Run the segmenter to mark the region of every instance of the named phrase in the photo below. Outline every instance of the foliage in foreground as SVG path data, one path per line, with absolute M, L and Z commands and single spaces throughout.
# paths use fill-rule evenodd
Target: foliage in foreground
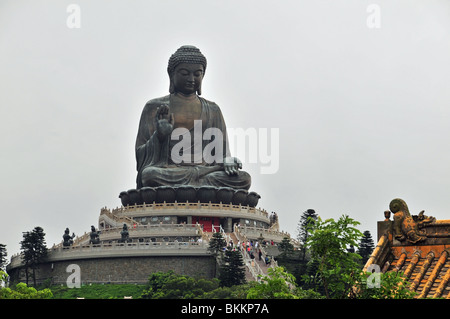
M 392 272 L 386 273 L 362 273 L 360 258 L 368 258 L 373 247 L 369 232 L 361 233 L 355 226 L 360 224 L 344 214 L 339 220 L 328 219 L 323 221 L 319 218 L 310 218 L 305 224 L 307 236 L 303 239 L 301 266 L 305 265 L 300 281 L 282 267 L 270 268 L 267 276 L 262 276 L 259 282 L 244 283 L 243 264 L 239 254 L 231 250 L 222 250 L 226 242 L 217 234 L 213 239 L 209 250 L 217 258 L 222 261 L 218 278 L 210 279 L 197 278 L 176 274 L 172 271 L 151 274 L 147 285 L 121 284 L 100 284 L 84 285 L 80 288 L 70 288 L 63 286 L 55 286 L 48 289 L 38 290 L 24 283 L 20 283 L 11 289 L 0 286 L 0 299 L 41 299 L 45 298 L 66 299 L 78 298 L 107 299 L 130 297 L 134 299 L 142 298 L 155 299 L 303 299 L 336 298 L 385 299 L 411 299 L 417 294 L 408 290 L 408 284 L 401 273 Z M 296 261 L 293 248 L 287 238 L 280 243 L 279 261 Z M 6 282 L 7 274 L 0 270 L 0 282 Z M 34 271 L 33 262 L 37 264 L 38 257 L 31 259 L 30 268 Z M 358 240 L 362 241 L 356 255 L 354 248 L 358 248 Z
M 50 289 L 37 290 L 33 287 L 29 287 L 24 283 L 18 283 L 14 289 L 7 287 L 0 287 L 0 299 L 52 299 L 53 295 Z M 0 270 L 0 282 L 6 282 L 7 278 L 7 274 Z
M 220 285 L 219 279 L 198 279 L 186 276 L 175 274 L 173 271 L 153 273 L 149 278 L 149 283 L 147 289 L 142 293 L 142 298 L 151 299 L 293 299 L 316 298 L 321 298 L 320 295 L 312 291 L 305 291 L 296 286 L 294 277 L 286 272 L 282 266 L 274 269 L 270 268 L 268 276 L 262 277 L 260 282 L 252 282 L 229 287 Z
M 348 247 L 358 247 L 358 241 L 363 235 L 355 226 L 360 223 L 352 219 L 348 215 L 343 215 L 336 221 L 332 218 L 322 221 L 320 218 L 309 225 L 309 229 L 310 235 L 307 241 L 307 247 L 311 254 L 311 263 L 315 263 L 317 270 L 316 276 L 303 279 L 308 282 L 315 281 L 325 296 L 330 299 L 346 298 L 349 294 L 355 281 L 355 274 L 359 273 L 361 268 L 358 260 L 362 257 L 353 252 L 349 251 Z
M 246 291 L 250 285 L 238 285 L 230 287 L 221 287 L 220 282 L 217 278 L 212 279 L 196 278 L 177 274 L 172 271 L 167 272 L 157 272 L 150 275 L 148 284 L 141 297 L 145 299 L 228 299 L 245 298 Z
M 176 274 L 171 271 L 166 273 L 160 272 L 152 274 L 147 285 L 125 284 L 91 284 L 71 289 L 65 286 L 54 286 L 49 289 L 38 290 L 23 283 L 19 283 L 14 289 L 8 288 L 0 288 L 0 299 L 73 299 L 77 298 L 94 299 L 122 299 L 127 296 L 136 299 L 142 298 L 155 299 L 322 299 L 326 297 L 312 290 L 305 290 L 295 284 L 295 278 L 281 267 L 269 270 L 269 275 L 261 278 L 261 282 L 255 282 L 229 287 L 221 287 L 218 279 L 197 279 L 190 277 Z M 416 294 L 408 289 L 408 284 L 400 273 L 391 272 L 383 274 L 361 273 L 354 277 L 356 281 L 353 289 L 345 298 L 374 299 L 412 299 Z M 5 280 L 7 275 L 3 273 L 3 277 Z
M 355 297 L 361 299 L 413 299 L 417 294 L 417 293 L 408 289 L 409 284 L 401 272 L 374 273 L 368 272 L 364 274 L 361 274 L 359 282 L 355 283 Z
M 218 277 L 221 287 L 230 287 L 243 284 L 246 282 L 245 275 L 245 266 L 242 255 L 238 250 L 232 249 L 229 246 L 225 251 L 220 267 L 219 275 Z
M 317 299 L 322 298 L 319 294 L 311 290 L 304 290 L 298 287 L 297 287 L 294 276 L 286 272 L 283 267 L 268 268 L 268 275 L 261 278 L 261 282 L 255 285 L 248 290 L 247 299 Z

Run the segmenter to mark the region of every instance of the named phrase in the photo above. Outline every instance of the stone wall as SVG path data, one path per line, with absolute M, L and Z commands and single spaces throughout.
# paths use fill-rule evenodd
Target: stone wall
M 107 258 L 91 259 L 84 259 L 65 261 L 58 261 L 41 264 L 37 272 L 37 283 L 49 282 L 54 285 L 62 284 L 66 285 L 68 277 L 72 274 L 67 271 L 67 267 L 74 264 L 80 267 L 81 284 L 98 283 L 135 283 L 144 284 L 148 282 L 148 277 L 151 273 L 160 271 L 165 272 L 171 270 L 179 274 L 210 279 L 214 278 L 216 265 L 213 257 L 209 256 L 149 256 L 144 257 Z M 14 284 L 20 281 L 25 282 L 25 270 L 20 268 L 15 268 L 9 273 L 10 277 L 10 283 Z M 32 282 L 30 270 L 29 284 L 33 283 Z

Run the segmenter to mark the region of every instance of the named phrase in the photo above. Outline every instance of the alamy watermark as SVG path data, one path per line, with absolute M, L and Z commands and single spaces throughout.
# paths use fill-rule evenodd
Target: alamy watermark
M 209 164 L 216 163 L 224 163 L 231 154 L 227 154 L 224 148 L 224 140 L 226 137 L 220 129 L 216 128 L 208 128 L 203 131 L 201 120 L 194 120 L 193 134 L 186 128 L 175 128 L 171 134 L 171 140 L 178 141 L 172 148 L 170 156 L 172 160 L 175 164 L 189 163 L 200 163 L 204 162 Z M 255 129 L 257 128 L 237 129 L 227 128 L 228 144 L 230 149 L 230 153 L 235 155 L 241 163 L 261 164 L 260 171 L 261 174 L 275 174 L 279 168 L 279 128 L 271 128 L 270 131 L 266 128 Z
M 68 288 L 80 288 L 81 286 L 81 269 L 79 265 L 75 264 L 71 264 L 67 266 L 66 271 L 67 272 L 71 274 L 67 277 L 66 283 Z
M 367 272 L 371 273 L 367 279 L 367 288 L 380 288 L 381 280 L 381 270 L 379 265 L 375 264 L 372 264 L 367 268 Z
M 381 28 L 381 9 L 380 5 L 376 4 L 371 4 L 367 6 L 366 11 L 369 14 L 366 20 L 366 24 L 369 29 L 377 29 Z
M 66 20 L 66 24 L 68 28 L 72 29 L 76 29 L 81 28 L 81 9 L 79 5 L 77 4 L 71 4 L 67 6 L 66 11 L 69 14 Z

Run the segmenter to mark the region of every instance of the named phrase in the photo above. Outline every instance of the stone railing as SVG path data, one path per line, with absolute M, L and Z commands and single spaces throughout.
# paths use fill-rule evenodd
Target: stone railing
M 81 245 L 77 246 L 53 248 L 49 249 L 46 262 L 50 262 L 66 260 L 79 259 L 124 257 L 145 256 L 176 256 L 185 255 L 189 256 L 196 255 L 208 255 L 207 251 L 208 243 L 202 242 L 180 242 L 175 241 L 171 242 L 147 242 L 119 243 L 115 242 L 111 243 L 102 243 L 98 245 Z M 11 262 L 7 268 L 15 268 L 21 266 L 23 262 L 23 254 L 17 254 L 11 257 Z
M 129 235 L 130 239 L 138 238 L 159 237 L 165 236 L 169 237 L 174 236 L 194 236 L 192 237 L 202 236 L 201 226 L 197 224 L 166 224 L 144 225 L 136 224 L 136 226 L 128 227 Z M 99 229 L 100 233 L 100 241 L 106 241 L 117 240 L 121 238 L 120 232 L 123 230 L 123 227 L 113 227 L 109 228 Z M 81 236 L 75 238 L 72 246 L 84 245 L 89 244 L 90 236 L 90 232 L 86 232 Z M 63 247 L 62 242 L 60 242 L 51 248 L 58 248 Z
M 80 236 L 76 236 L 73 241 L 73 245 L 78 245 L 88 243 L 90 238 L 90 233 L 86 232 L 84 234 Z M 52 248 L 56 248 L 63 247 L 63 241 L 62 241 L 59 243 L 54 245 Z
M 196 224 L 157 224 L 153 225 L 137 225 L 133 227 L 128 227 L 129 237 L 130 239 L 135 238 L 142 238 L 168 236 L 201 236 L 200 227 Z M 112 228 L 101 229 L 100 238 L 101 241 L 115 240 L 116 239 L 121 238 L 120 232 L 124 229 L 121 227 L 116 227 Z
M 246 265 L 255 281 L 260 281 L 262 277 L 266 275 L 259 265 L 255 260 L 250 258 L 242 245 L 240 245 L 239 249 L 244 260 L 245 265 Z
M 263 228 L 243 225 L 245 226 L 240 225 L 238 228 L 241 233 L 245 234 L 245 236 L 251 239 L 255 240 L 259 238 L 263 238 L 264 240 L 269 241 L 273 240 L 276 242 L 280 242 L 286 237 L 290 239 L 290 234 L 286 232 Z
M 138 213 L 148 213 L 149 211 L 161 213 L 168 210 L 176 210 L 188 212 L 190 210 L 195 210 L 198 212 L 204 210 L 215 210 L 226 211 L 233 213 L 253 214 L 265 220 L 269 218 L 268 212 L 254 207 L 238 205 L 215 203 L 203 203 L 197 202 L 193 203 L 189 202 L 176 202 L 174 203 L 157 203 L 119 207 L 111 210 L 111 214 L 118 216 L 135 216 L 140 214 Z
M 122 224 L 123 225 L 125 223 L 129 225 L 137 224 L 137 222 L 131 218 L 130 218 L 127 216 L 120 216 L 116 214 L 113 213 L 105 207 L 103 208 L 102 208 L 100 213 L 100 217 L 105 217 L 109 219 L 118 225 Z

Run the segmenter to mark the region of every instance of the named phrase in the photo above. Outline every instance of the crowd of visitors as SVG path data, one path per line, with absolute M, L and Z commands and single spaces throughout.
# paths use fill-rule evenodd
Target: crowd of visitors
M 259 261 L 263 260 L 266 265 L 269 266 L 271 262 L 271 260 L 270 256 L 263 256 L 263 253 L 261 245 L 265 246 L 268 245 L 272 245 L 272 246 L 276 245 L 273 241 L 273 240 L 269 242 L 265 240 L 262 243 L 262 244 L 257 241 L 249 240 L 245 242 L 241 242 L 239 239 L 236 245 L 231 239 L 228 244 L 228 246 L 232 249 L 241 249 L 243 252 L 247 253 L 249 257 L 253 260 L 257 257 Z

